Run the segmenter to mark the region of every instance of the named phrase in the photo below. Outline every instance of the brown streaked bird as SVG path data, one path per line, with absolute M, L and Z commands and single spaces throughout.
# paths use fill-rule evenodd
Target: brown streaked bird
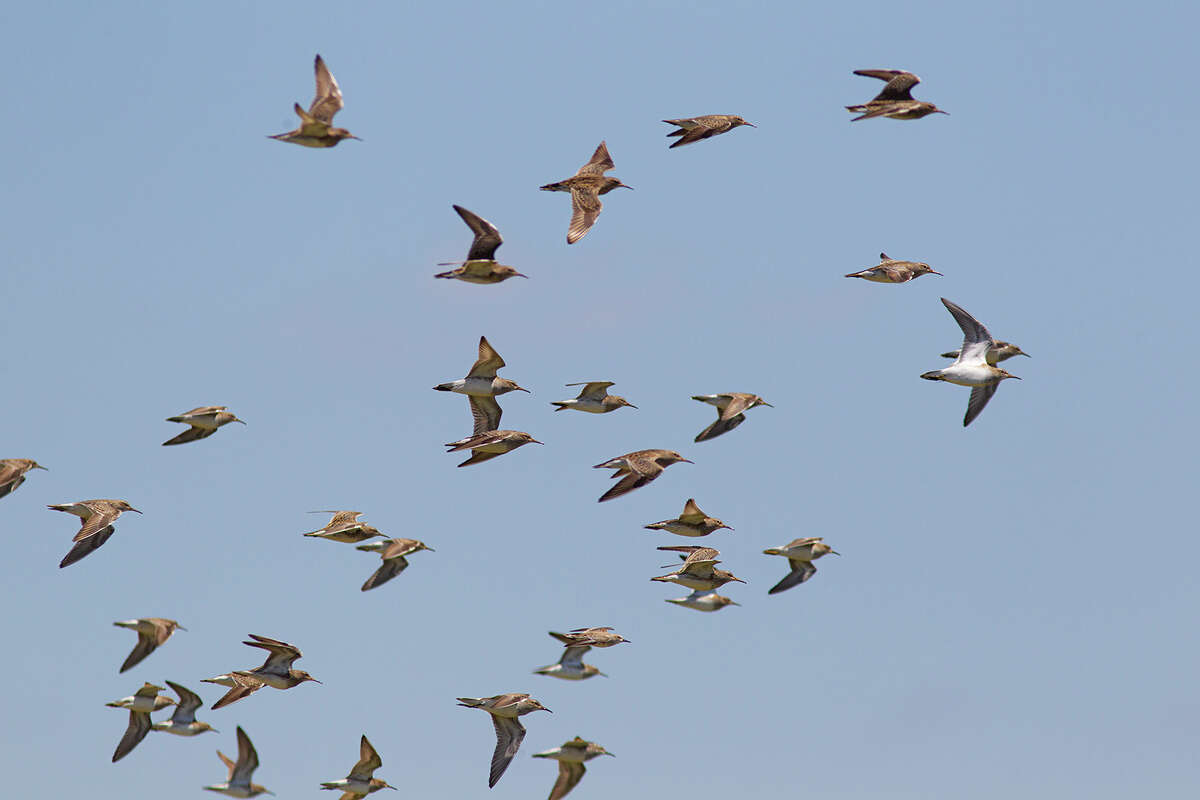
M 397 789 L 385 781 L 373 777 L 374 771 L 382 766 L 382 760 L 375 749 L 364 734 L 360 742 L 360 757 L 346 778 L 334 781 L 320 783 L 323 790 L 338 790 L 344 792 L 338 800 L 359 800 L 369 794 L 384 788 Z
M 598 502 L 603 502 L 623 495 L 649 483 L 662 474 L 666 467 L 676 463 L 694 463 L 674 451 L 662 449 L 648 449 L 628 453 L 593 466 L 593 468 L 607 468 L 616 470 L 611 478 L 620 480 L 600 497 Z
M 504 773 L 517 752 L 526 732 L 518 717 L 538 710 L 551 711 L 526 693 L 507 693 L 490 697 L 480 698 L 458 697 L 458 704 L 465 707 L 485 710 L 491 715 L 497 738 L 497 742 L 491 762 L 488 785 L 492 789 Z
M 169 417 L 165 421 L 186 424 L 191 427 L 162 444 L 165 446 L 176 445 L 199 440 L 212 435 L 220 427 L 231 422 L 246 423 L 227 410 L 227 406 L 210 406 L 206 407 L 198 407 L 177 416 Z
M 768 591 L 768 595 L 782 592 L 806 581 L 818 570 L 812 562 L 827 554 L 841 555 L 823 542 L 823 537 L 796 538 L 782 547 L 764 549 L 763 554 L 787 557 L 791 570 L 787 575 Z
M 264 686 L 282 690 L 289 689 L 307 681 L 320 682 L 305 671 L 296 670 L 291 667 L 294 661 L 302 657 L 301 651 L 293 645 L 284 642 L 253 634 L 248 634 L 253 641 L 244 641 L 243 644 L 268 650 L 270 654 L 264 663 L 256 669 L 235 671 L 229 674 L 236 685 L 211 707 L 214 710 L 227 706 L 251 694 Z
M 96 499 L 64 504 L 48 505 L 50 509 L 67 513 L 80 517 L 82 521 L 80 529 L 71 540 L 78 543 L 98 533 L 111 524 L 125 511 L 131 511 L 141 514 L 142 512 L 134 508 L 126 500 L 110 499 Z
M 883 116 L 894 119 L 904 120 L 919 119 L 933 113 L 949 114 L 931 103 L 914 100 L 911 95 L 911 89 L 921 82 L 916 75 L 905 71 L 885 69 L 881 70 L 864 69 L 854 71 L 855 75 L 875 78 L 885 81 L 885 86 L 875 98 L 864 104 L 846 106 L 847 111 L 861 114 L 851 120 L 853 121 Z
M 314 60 L 316 83 L 316 94 L 307 112 L 296 102 L 293 109 L 302 122 L 295 130 L 268 137 L 277 140 L 314 148 L 332 148 L 345 139 L 362 140 L 345 129 L 332 126 L 333 117 L 345 106 L 340 88 L 319 53 Z
M 510 266 L 500 264 L 494 260 L 495 251 L 503 242 L 498 229 L 491 223 L 461 206 L 453 205 L 452 207 L 475 234 L 473 241 L 466 260 L 462 262 L 447 262 L 438 265 L 445 266 L 457 265 L 456 269 L 436 274 L 435 278 L 456 279 L 473 284 L 495 284 L 513 277 L 528 277 Z
M 715 406 L 717 410 L 717 420 L 704 429 L 693 440 L 699 442 L 710 440 L 734 429 L 745 421 L 744 412 L 758 406 L 774 407 L 756 394 L 732 392 L 712 395 L 692 396 L 692 399 Z
M 696 591 L 710 592 L 732 581 L 746 583 L 729 572 L 716 568 L 718 551 L 713 548 L 694 546 L 661 546 L 658 550 L 679 552 L 684 560 L 683 564 L 675 571 L 666 575 L 651 578 L 652 581 L 671 582 Z
M 513 391 L 530 392 L 510 380 L 497 377 L 497 370 L 505 366 L 505 362 L 490 344 L 485 337 L 481 336 L 478 349 L 478 358 L 465 378 L 452 381 L 434 386 L 434 390 L 454 392 L 479 397 L 493 397 Z
M 263 793 L 273 795 L 275 794 L 262 786 L 251 782 L 252 775 L 259 765 L 258 755 L 252 743 L 242 728 L 237 726 L 238 758 L 236 762 L 226 756 L 218 749 L 217 754 L 229 771 L 227 781 L 221 784 L 206 786 L 202 788 L 236 798 L 251 798 Z
M 1008 342 L 996 340 L 986 353 L 985 360 L 989 365 L 994 366 L 1003 361 L 1016 356 L 1031 357 L 1018 346 Z M 942 358 L 958 359 L 961 353 L 961 349 L 940 354 Z
M 534 670 L 534 674 L 540 674 L 567 680 L 583 680 L 599 675 L 605 677 L 609 677 L 593 665 L 583 664 L 582 659 L 591 648 L 589 644 L 572 644 L 572 639 L 566 634 L 550 631 L 549 635 L 566 645 L 558 662 Z
M 419 540 L 403 538 L 394 538 L 357 546 L 357 550 L 379 553 L 383 563 L 367 580 L 361 587 L 361 591 L 367 591 L 382 585 L 398 575 L 408 567 L 409 563 L 405 557 L 422 550 L 435 551 Z
M 577 736 L 559 747 L 533 754 L 532 757 L 558 760 L 558 777 L 547 800 L 561 800 L 578 784 L 586 772 L 584 762 L 602 755 L 614 756 L 603 747 Z
M 156 649 L 167 641 L 176 630 L 187 630 L 174 620 L 163 618 L 140 618 L 132 620 L 116 621 L 112 625 L 135 631 L 138 635 L 138 642 L 119 668 L 121 674 L 137 665 Z
M 1001 381 L 1008 378 L 1021 379 L 1004 370 L 987 362 L 987 354 L 997 344 L 986 328 L 975 318 L 959 306 L 945 298 L 940 299 L 964 332 L 964 341 L 957 360 L 947 367 L 920 374 L 923 379 L 947 382 L 972 388 L 963 422 L 965 428 L 980 414 L 996 391 Z
M 679 517 L 646 525 L 643 527 L 653 530 L 663 530 L 680 535 L 690 537 L 700 537 L 708 535 L 719 529 L 734 529 L 721 520 L 707 516 L 697 505 L 694 499 L 689 498 L 686 502 L 683 511 Z
M 145 713 L 155 712 L 175 704 L 175 700 L 157 693 L 163 691 L 163 687 L 146 682 L 134 695 L 104 704 L 108 707 L 122 708 Z
M 686 597 L 665 599 L 666 602 L 702 612 L 716 612 L 729 605 L 740 606 L 740 604 L 735 602 L 731 599 L 713 592 L 706 592 L 699 590 L 695 590 Z
M 47 469 L 31 459 L 17 458 L 0 459 L 0 498 L 4 497 L 14 491 L 26 480 L 25 473 L 33 469 Z
M 356 544 L 383 535 L 374 527 L 357 520 L 363 512 L 348 510 L 324 510 L 309 513 L 332 513 L 333 517 L 325 527 L 316 531 L 304 533 L 305 537 L 314 537 L 342 543 Z
M 758 127 L 740 116 L 734 115 L 717 115 L 700 116 L 692 118 L 666 119 L 661 121 L 676 126 L 680 129 L 669 133 L 667 137 L 681 137 L 670 145 L 671 149 L 706 139 L 729 131 L 740 126 Z
M 469 449 L 473 452 L 470 457 L 456 466 L 460 468 L 485 461 L 507 453 L 529 443 L 544 444 L 525 432 L 513 430 L 491 430 L 476 433 L 464 439 L 445 444 L 448 453 Z
M 553 635 L 562 641 L 566 647 L 586 646 L 604 648 L 631 641 L 613 632 L 612 627 L 591 627 L 570 630 L 570 633 Z
M 927 263 L 897 260 L 889 258 L 886 253 L 880 252 L 881 263 L 877 265 L 843 276 L 849 278 L 859 278 L 873 282 L 888 283 L 901 283 L 909 281 L 926 274 L 932 274 L 942 276 L 942 273 L 935 271 Z
M 613 168 L 614 164 L 603 140 L 588 162 L 579 169 L 575 175 L 565 180 L 540 186 L 540 190 L 570 192 L 572 199 L 572 216 L 567 235 L 567 244 L 573 244 L 585 236 L 594 224 L 602 209 L 602 204 L 598 197 L 618 187 L 633 189 L 616 178 L 605 176 L 605 172 Z
M 580 386 L 584 387 L 574 399 L 562 401 L 552 401 L 551 405 L 556 406 L 556 412 L 567 409 L 599 414 L 609 413 L 623 407 L 638 408 L 623 397 L 608 394 L 607 390 L 615 383 L 610 381 L 596 381 L 590 382 L 568 383 L 568 387 Z
M 152 729 L 180 736 L 191 737 L 210 731 L 218 732 L 208 723 L 195 721 L 195 712 L 202 706 L 203 702 L 199 695 L 183 686 L 168 680 L 167 684 L 179 697 L 179 701 L 175 710 L 169 720 L 152 723 Z

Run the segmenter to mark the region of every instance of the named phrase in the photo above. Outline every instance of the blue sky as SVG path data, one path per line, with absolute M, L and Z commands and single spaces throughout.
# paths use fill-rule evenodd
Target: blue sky
M 191 796 L 225 777 L 213 749 L 233 753 L 235 726 L 247 729 L 263 761 L 255 779 L 284 797 L 306 795 L 348 771 L 364 731 L 384 758 L 379 775 L 412 796 L 521 798 L 550 792 L 555 767 L 528 756 L 580 734 L 611 749 L 571 796 L 726 798 L 792 790 L 830 799 L 1194 795 L 1200 692 L 1196 687 L 1195 401 L 1189 276 L 1195 251 L 1194 9 L 1153 1 L 1131 9 L 1073 3 L 816 5 L 672 3 L 357 4 L 349 12 L 301 2 L 5 9 L 11 109 L 3 132 L 5 457 L 32 457 L 49 467 L 0 503 L 8 653 L 0 664 L 11 728 L 0 758 L 12 796 L 34 795 L 52 774 L 57 797 Z M 240 642 L 250 631 L 296 643 L 319 684 L 263 693 L 201 717 L 222 731 L 189 740 L 154 734 L 118 765 L 108 763 L 127 716 L 102 705 L 149 681 L 175 680 L 217 700 L 202 678 L 261 661 Z M 676 515 L 687 497 L 735 527 L 704 539 L 747 584 L 724 592 L 744 605 L 708 615 L 666 605 L 655 546 L 693 542 L 640 527 Z M 438 446 L 470 432 L 466 401 L 428 388 L 466 373 L 484 334 L 509 363 L 502 373 L 534 392 L 503 397 L 504 423 L 546 442 L 466 470 Z M 962 336 L 937 297 L 948 297 L 1030 353 L 969 430 L 961 427 L 968 389 L 919 381 Z M 400 578 L 367 594 L 357 589 L 379 561 L 348 546 L 302 538 L 325 508 L 355 508 L 384 532 L 429 543 Z M 338 122 L 365 140 L 317 152 L 265 139 L 293 127 L 292 102 L 310 103 L 315 52 L 323 54 L 346 96 Z M 453 698 L 528 690 L 556 713 L 527 716 L 529 735 L 503 781 L 487 792 L 492 726 Z M 630 192 L 612 192 L 592 233 L 568 248 L 569 199 L 536 188 L 574 173 L 603 138 Z M 431 279 L 438 262 L 463 258 L 471 239 L 452 202 L 494 221 L 506 239 L 498 257 L 532 277 L 487 288 Z M 881 87 L 854 68 L 906 68 L 925 79 L 913 94 L 951 112 L 919 121 L 850 121 L 842 106 L 867 100 Z M 77 566 L 56 569 L 77 525 L 43 506 L 95 497 L 124 497 L 146 514 L 123 516 L 110 543 Z M 576 684 L 530 674 L 560 654 L 546 631 L 609 624 L 633 641 L 587 657 L 611 676 Z M 649 446 L 675 449 L 692 459 L 632 495 L 598 506 L 608 475 L 590 465 Z M 767 598 L 786 566 L 760 550 L 814 534 L 839 549 L 804 586 Z M 692 443 L 714 415 L 691 394 L 755 391 L 771 402 L 729 436 Z M 201 404 L 227 404 L 248 422 L 186 447 L 160 448 L 178 429 L 162 419 Z M 140 616 L 173 617 L 189 628 L 124 676 L 116 670 L 135 640 L 110 622 Z M 670 152 L 663 117 L 737 113 L 759 125 Z M 551 412 L 570 382 L 603 379 L 640 408 L 602 416 Z M 883 252 L 943 271 L 897 287 L 843 279 Z

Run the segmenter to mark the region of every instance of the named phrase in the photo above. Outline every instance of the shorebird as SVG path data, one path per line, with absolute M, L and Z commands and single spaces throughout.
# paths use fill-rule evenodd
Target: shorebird
M 456 452 L 467 449 L 472 450 L 472 455 L 456 466 L 462 467 L 478 463 L 507 453 L 529 443 L 543 444 L 525 432 L 513 430 L 493 430 L 474 434 L 461 440 L 445 444 L 449 452 Z
M 130 753 L 145 737 L 151 729 L 151 720 L 149 712 L 135 710 L 131 708 L 129 712 L 129 719 L 128 726 L 112 755 L 112 762 L 115 763 Z
M 602 209 L 602 203 L 598 197 L 618 187 L 633 189 L 616 178 L 605 176 L 605 172 L 613 168 L 614 164 L 603 140 L 589 161 L 579 169 L 575 175 L 565 180 L 544 185 L 538 188 L 547 191 L 562 191 L 571 193 L 573 212 L 567 235 L 567 244 L 573 244 L 585 236 L 594 224 Z
M 559 747 L 533 754 L 533 758 L 547 758 L 559 761 L 559 775 L 547 800 L 562 800 L 579 782 L 587 771 L 583 763 L 601 755 L 614 756 L 603 747 L 593 742 L 587 741 L 578 736 Z
M 874 282 L 887 283 L 901 283 L 909 281 L 925 274 L 943 275 L 935 271 L 926 263 L 897 260 L 889 258 L 886 253 L 880 252 L 881 263 L 873 267 L 867 268 L 857 272 L 846 274 L 846 278 L 859 278 Z
M 123 673 L 138 664 L 158 647 L 167 641 L 176 630 L 187 630 L 173 620 L 162 618 L 141 618 L 132 620 L 116 621 L 112 625 L 135 631 L 138 635 L 138 642 L 121 665 L 119 672 Z
M 989 365 L 994 366 L 1001 362 L 1018 355 L 1031 357 L 1014 344 L 998 340 L 988 349 L 985 359 Z M 940 354 L 942 358 L 958 359 L 961 353 L 961 349 Z
M 841 555 L 823 542 L 823 537 L 796 538 L 782 547 L 764 549 L 763 554 L 788 557 L 791 570 L 787 575 L 768 591 L 768 595 L 782 592 L 806 581 L 818 570 L 812 562 L 829 553 Z
M 638 408 L 622 397 L 608 394 L 607 389 L 615 383 L 608 381 L 596 381 L 565 384 L 569 387 L 580 386 L 584 387 L 574 399 L 562 401 L 551 401 L 552 405 L 556 406 L 556 411 L 567 410 L 574 410 L 600 414 L 611 412 L 623 407 Z
M 549 635 L 561 642 L 566 646 L 558 662 L 535 670 L 533 674 L 540 674 L 567 680 L 584 680 L 597 675 L 608 677 L 594 666 L 582 663 L 582 658 L 591 648 L 591 644 L 573 644 L 571 637 L 566 634 L 550 631 Z
M 179 701 L 175 710 L 169 720 L 152 723 L 152 729 L 176 735 L 189 737 L 198 735 L 207 731 L 216 731 L 209 723 L 195 721 L 195 712 L 202 706 L 203 702 L 199 695 L 181 685 L 168 680 L 167 684 L 179 697 Z
M 330 513 L 334 515 L 323 529 L 302 534 L 307 537 L 315 537 L 337 542 L 354 544 L 383 535 L 374 527 L 357 520 L 363 512 L 348 510 L 342 510 L 328 511 L 315 511 L 309 513 Z
M 220 427 L 231 422 L 246 423 L 227 410 L 227 406 L 209 406 L 196 408 L 176 416 L 166 418 L 167 422 L 184 423 L 191 427 L 162 444 L 165 446 L 182 444 L 205 438 L 212 435 Z
M 614 646 L 621 643 L 630 641 L 615 633 L 611 627 L 593 627 L 574 629 L 566 634 L 559 634 L 555 636 L 562 641 L 566 647 L 579 646 L 588 646 L 602 648 Z
M 6 496 L 17 489 L 25 480 L 25 473 L 33 469 L 47 469 L 31 459 L 17 458 L 0 459 L 0 498 Z
M 269 138 L 313 148 L 332 148 L 344 139 L 360 139 L 345 129 L 332 126 L 333 118 L 344 106 L 341 90 L 319 53 L 314 60 L 316 83 L 316 94 L 307 112 L 298 103 L 294 103 L 294 110 L 301 121 L 299 128 Z
M 122 708 L 143 713 L 155 712 L 175 704 L 175 701 L 165 696 L 157 694 L 165 688 L 146 682 L 135 694 L 106 704 L 107 707 Z
M 488 785 L 492 788 L 504 773 L 517 752 L 526 732 L 518 717 L 538 710 L 551 711 L 525 693 L 508 693 L 484 698 L 457 697 L 459 705 L 470 708 L 479 708 L 486 711 L 491 715 L 497 738 L 497 743 L 491 762 Z
M 456 279 L 475 284 L 492 284 L 501 282 L 515 276 L 528 278 L 510 266 L 500 264 L 495 261 L 494 254 L 503 241 L 497 228 L 491 223 L 461 206 L 453 205 L 452 207 L 475 234 L 473 241 L 466 260 L 462 262 L 449 262 L 438 265 L 445 266 L 458 265 L 456 269 L 436 274 L 435 278 Z
M 682 565 L 675 571 L 666 575 L 651 578 L 652 581 L 671 582 L 696 591 L 710 592 L 731 581 L 746 582 L 727 571 L 718 569 L 715 565 L 721 562 L 715 558 L 720 552 L 714 548 L 694 546 L 659 546 L 658 550 L 679 552 L 684 560 Z
M 617 471 L 610 477 L 620 480 L 600 497 L 598 503 L 618 497 L 647 484 L 657 478 L 670 465 L 681 462 L 694 463 L 674 451 L 659 449 L 647 449 L 628 453 L 593 466 L 596 468 L 609 468 Z
M 497 370 L 505 366 L 505 362 L 487 341 L 486 337 L 481 336 L 478 351 L 478 358 L 465 378 L 437 385 L 434 389 L 440 391 L 448 391 L 478 397 L 493 397 L 513 391 L 530 392 L 510 380 L 497 377 Z
M 680 516 L 674 519 L 661 521 L 643 526 L 652 530 L 663 530 L 680 535 L 690 537 L 702 537 L 720 529 L 734 530 L 721 520 L 707 516 L 698 506 L 694 499 L 688 499 Z
M 97 499 L 72 503 L 46 506 L 51 509 L 72 514 L 82 519 L 81 528 L 73 538 L 74 546 L 59 564 L 60 568 L 70 565 L 89 555 L 105 543 L 115 531 L 113 524 L 123 511 L 132 511 L 142 513 L 123 500 L 105 499 Z
M 740 604 L 727 597 L 718 594 L 714 592 L 706 592 L 699 590 L 694 590 L 690 595 L 680 598 L 665 599 L 666 602 L 702 612 L 716 612 L 729 605 L 739 606 Z
M 405 557 L 421 550 L 435 551 L 419 540 L 403 538 L 395 538 L 358 546 L 357 550 L 379 553 L 383 563 L 367 580 L 361 587 L 361 591 L 367 591 L 386 583 L 406 569 L 409 563 Z
M 1007 378 L 1020 378 L 987 362 L 987 354 L 997 344 L 986 328 L 958 305 L 942 297 L 942 302 L 958 323 L 964 334 L 964 342 L 957 360 L 948 367 L 923 373 L 920 377 L 929 380 L 945 381 L 959 385 L 972 387 L 967 409 L 963 422 L 964 427 L 970 424 L 982 411 L 996 391 L 1000 382 Z
M 48 505 L 50 509 L 67 513 L 80 517 L 82 521 L 80 529 L 71 541 L 79 542 L 98 533 L 107 526 L 115 522 L 123 511 L 133 511 L 140 514 L 143 512 L 133 508 L 127 501 L 112 499 L 97 499 L 64 504 Z
M 707 441 L 732 430 L 745 421 L 744 412 L 759 405 L 774 407 L 759 396 L 754 394 L 733 392 L 713 395 L 692 396 L 692 399 L 715 406 L 718 414 L 717 420 L 700 432 L 695 438 L 695 442 Z
M 866 69 L 853 71 L 855 75 L 877 78 L 887 83 L 876 97 L 864 104 L 847 106 L 849 112 L 862 114 L 851 121 L 882 116 L 902 120 L 918 119 L 933 113 L 949 114 L 931 103 L 914 100 L 911 95 L 911 89 L 919 83 L 920 79 L 914 74 L 899 70 L 877 70 Z
M 301 651 L 293 645 L 280 641 L 253 634 L 248 634 L 253 641 L 244 641 L 243 644 L 268 650 L 270 654 L 264 663 L 256 669 L 235 671 L 222 677 L 229 677 L 236 685 L 211 707 L 214 711 L 231 704 L 249 695 L 266 685 L 281 690 L 292 688 L 306 681 L 320 682 L 306 672 L 291 668 L 294 661 L 302 657 Z M 216 678 L 205 682 L 217 682 Z
M 263 793 L 275 795 L 263 786 L 251 782 L 251 776 L 260 764 L 256 750 L 240 725 L 237 729 L 238 757 L 236 763 L 218 750 L 217 754 L 230 772 L 225 783 L 202 787 L 204 789 L 225 794 L 235 798 L 251 798 Z
M 374 771 L 382 766 L 382 760 L 375 749 L 364 734 L 360 743 L 360 758 L 345 779 L 321 783 L 321 789 L 338 790 L 344 792 L 339 800 L 357 800 L 369 794 L 384 788 L 397 789 L 384 781 L 373 777 Z
M 705 115 L 693 118 L 667 119 L 661 121 L 680 128 L 667 134 L 668 137 L 682 137 L 670 145 L 671 149 L 692 143 L 724 133 L 743 125 L 753 127 L 757 126 L 736 115 Z

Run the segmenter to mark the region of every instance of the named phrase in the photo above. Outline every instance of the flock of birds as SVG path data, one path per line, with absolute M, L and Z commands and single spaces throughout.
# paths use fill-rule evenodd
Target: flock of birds
M 500 429 L 502 413 L 497 397 L 513 391 L 530 391 L 496 373 L 506 363 L 485 338 L 479 338 L 478 357 L 465 377 L 437 385 L 435 390 L 466 395 L 474 424 L 471 436 L 446 444 L 449 452 L 471 451 L 459 468 L 491 460 L 537 440 L 524 431 Z M 978 417 L 1003 379 L 1016 378 L 996 364 L 1023 353 L 1017 345 L 995 340 L 984 326 L 956 303 L 941 299 L 965 335 L 960 350 L 941 354 L 954 362 L 919 377 L 971 387 L 964 427 Z M 114 763 L 126 756 L 153 730 L 190 738 L 215 729 L 195 717 L 203 702 L 199 695 L 178 683 L 166 681 L 179 700 L 160 695 L 161 686 L 147 682 L 132 695 L 106 705 L 129 710 L 129 723 L 113 754 Z M 269 652 L 263 664 L 203 680 L 228 689 L 211 707 L 214 711 L 233 704 L 266 687 L 285 690 L 317 679 L 292 665 L 303 655 L 295 645 L 251 633 L 243 644 Z M 383 564 L 361 585 L 362 592 L 377 588 L 407 569 L 409 555 L 431 548 L 421 541 L 402 538 L 382 539 L 383 533 L 360 520 L 360 511 L 337 510 L 324 528 L 303 535 L 351 545 L 379 556 Z M 703 545 L 658 546 L 682 559 L 671 572 L 650 579 L 689 588 L 690 594 L 666 602 L 710 613 L 738 603 L 715 592 L 727 583 L 745 581 L 718 567 L 720 551 Z M 604 173 L 615 166 L 603 141 L 586 164 L 568 179 L 540 186 L 541 190 L 569 192 L 573 205 L 566 243 L 575 244 L 591 230 L 602 210 L 601 196 L 616 188 L 631 188 Z M 487 784 L 494 787 L 516 754 L 526 733 L 520 717 L 536 711 L 551 711 L 527 693 L 505 693 L 483 698 L 458 697 L 458 705 L 488 712 L 497 738 Z M 329 148 L 355 136 L 331 123 L 345 103 L 337 83 L 319 54 L 315 59 L 316 97 L 307 110 L 295 103 L 300 127 L 269 138 L 313 148 Z M 523 274 L 494 260 L 502 239 L 496 226 L 457 204 L 454 209 L 475 235 L 466 259 L 436 277 L 478 284 L 495 284 Z M 126 511 L 142 513 L 123 499 L 96 499 L 48 506 L 81 518 L 81 525 L 59 567 L 66 567 L 95 552 L 114 534 L 116 520 Z M 855 74 L 886 81 L 882 92 L 866 103 L 847 107 L 859 120 L 880 117 L 908 120 L 945 112 L 910 95 L 919 78 L 900 70 L 857 70 Z M 534 670 L 536 674 L 577 681 L 605 674 L 582 659 L 593 648 L 606 648 L 629 641 L 606 626 L 548 633 L 564 647 L 558 662 Z M 647 449 L 623 454 L 594 466 L 612 470 L 616 483 L 598 498 L 602 503 L 652 483 L 669 465 L 693 462 L 673 450 Z M 560 800 L 583 778 L 586 761 L 610 753 L 598 744 L 578 737 L 533 757 L 558 760 L 559 773 L 548 800 Z M 236 761 L 217 751 L 229 772 L 226 781 L 203 788 L 241 799 L 272 792 L 250 780 L 260 761 L 249 736 L 238 726 Z M 790 570 L 768 593 L 777 594 L 809 580 L 817 570 L 814 561 L 835 551 L 819 537 L 806 537 L 762 552 L 788 559 Z M 733 392 L 692 397 L 716 408 L 717 418 L 694 438 L 706 442 L 740 427 L 750 409 L 771 405 L 754 393 Z M 383 761 L 364 734 L 358 760 L 345 778 L 321 783 L 321 789 L 342 791 L 341 800 L 355 800 L 392 785 L 372 775 Z M 182 628 L 172 619 L 149 617 L 113 623 L 138 633 L 138 643 L 120 667 L 121 674 L 133 668 Z M 245 423 L 224 406 L 204 406 L 166 419 L 189 426 L 162 445 L 178 445 L 205 439 L 230 422 Z M 754 124 L 732 114 L 663 120 L 674 126 L 672 149 Z M 609 392 L 611 380 L 566 384 L 582 388 L 575 398 L 552 402 L 556 409 L 602 414 L 637 405 Z M 692 498 L 678 517 L 645 525 L 649 529 L 694 538 L 732 527 L 704 513 Z M 883 283 L 902 283 L 936 272 L 926 263 L 890 259 L 881 253 L 881 264 L 845 276 Z M 45 468 L 32 459 L 0 458 L 0 498 L 23 484 L 29 471 Z M 150 715 L 173 706 L 169 719 L 153 722 Z

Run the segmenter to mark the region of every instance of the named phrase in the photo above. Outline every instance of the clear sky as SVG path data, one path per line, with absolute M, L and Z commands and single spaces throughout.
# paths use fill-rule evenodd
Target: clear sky
M 213 750 L 234 754 L 237 724 L 255 741 L 262 764 L 254 778 L 284 797 L 317 796 L 318 782 L 346 775 L 365 731 L 385 760 L 377 774 L 413 797 L 534 798 L 550 792 L 555 765 L 528 757 L 580 734 L 618 755 L 592 764 L 573 798 L 723 798 L 784 793 L 833 799 L 1194 796 L 1200 713 L 1196 513 L 1197 381 L 1193 341 L 1196 207 L 1195 7 L 1176 3 L 639 3 L 220 3 L 10 4 L 3 13 L 9 81 L 0 205 L 4 226 L 4 457 L 32 457 L 49 467 L 0 503 L 6 737 L 0 760 L 9 797 L 193 797 L 226 775 Z M 199 679 L 262 660 L 239 641 L 252 632 L 296 643 L 319 684 L 262 693 L 202 718 L 222 731 L 191 740 L 153 734 L 118 765 L 109 763 L 127 714 L 102 706 L 149 681 L 177 680 L 213 703 L 221 691 Z M 640 527 L 678 514 L 688 496 L 735 527 L 704 539 L 747 584 L 723 592 L 744 605 L 705 615 L 662 602 L 685 593 L 647 580 L 670 560 L 654 546 L 695 542 Z M 545 441 L 467 470 L 439 446 L 471 431 L 466 400 L 429 389 L 466 373 L 485 334 L 528 394 L 503 396 L 504 424 Z M 961 427 L 968 389 L 918 380 L 962 335 L 938 298 L 948 297 L 1030 353 L 971 428 Z M 302 536 L 331 508 L 353 508 L 389 535 L 423 539 L 433 548 L 388 586 L 359 592 L 377 557 Z M 318 152 L 265 139 L 295 126 L 292 102 L 310 103 L 315 52 L 324 55 L 346 97 L 338 122 L 365 140 Z M 529 691 L 555 712 L 528 717 L 526 742 L 498 787 L 485 788 L 494 735 L 483 712 L 455 707 L 454 697 Z M 603 138 L 629 191 L 612 192 L 592 233 L 568 248 L 569 197 L 536 189 L 573 174 Z M 437 262 L 463 258 L 471 239 L 451 203 L 491 219 L 506 238 L 498 256 L 532 277 L 491 287 L 433 280 Z M 913 93 L 951 112 L 917 121 L 850 121 L 842 106 L 870 99 L 882 86 L 854 68 L 908 68 L 925 79 Z M 561 652 L 545 631 L 609 624 L 633 641 L 586 658 L 611 676 L 574 684 L 530 673 Z M 126 514 L 103 550 L 59 571 L 77 522 L 44 506 L 94 497 L 125 497 L 145 515 Z M 669 447 L 692 459 L 634 494 L 598 506 L 609 473 L 590 466 L 630 450 Z M 807 584 L 768 598 L 787 565 L 760 550 L 814 534 L 839 549 Z M 714 415 L 691 394 L 757 392 L 773 404 L 721 439 L 691 442 Z M 179 429 L 162 418 L 205 404 L 227 404 L 248 422 L 193 445 L 159 447 Z M 126 675 L 116 673 L 135 638 L 110 623 L 137 616 L 173 617 L 188 628 Z M 670 152 L 663 117 L 735 112 L 759 125 Z M 608 380 L 638 408 L 601 416 L 551 412 L 580 380 Z M 844 279 L 883 251 L 945 273 L 895 287 Z

